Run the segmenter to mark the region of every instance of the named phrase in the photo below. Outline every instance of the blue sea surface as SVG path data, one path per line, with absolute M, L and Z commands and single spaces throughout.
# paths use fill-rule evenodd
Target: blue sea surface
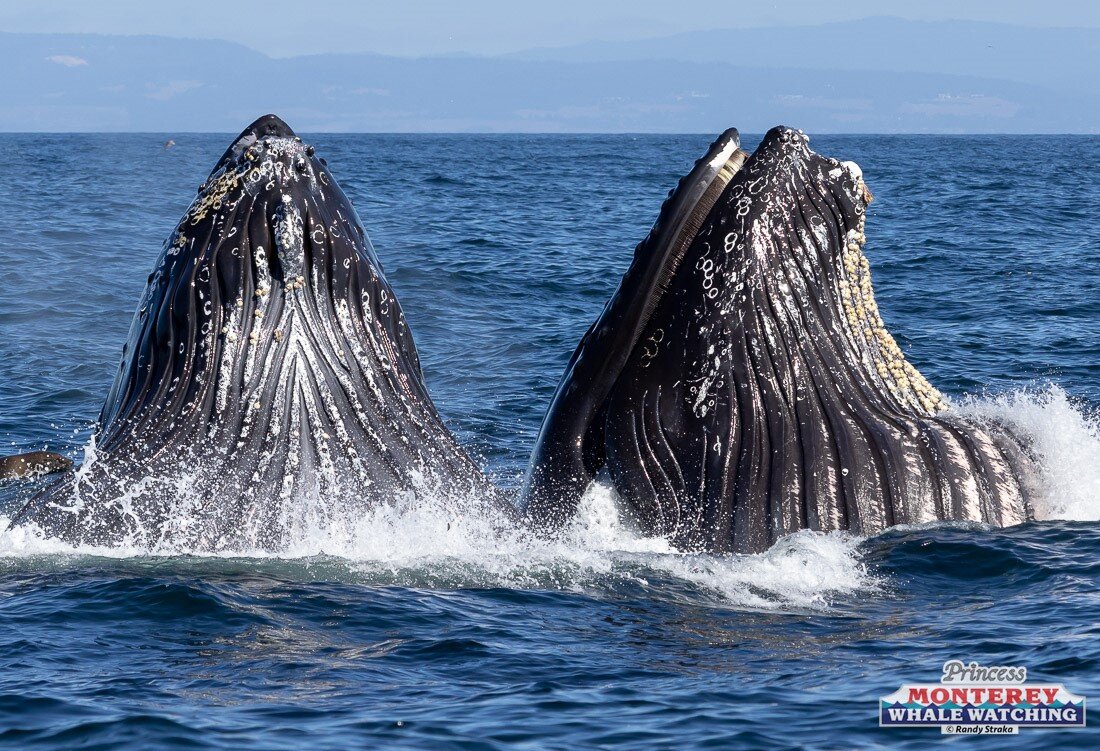
M 924 748 L 937 742 L 986 748 L 1100 748 L 1097 732 L 1023 729 L 1018 737 L 952 738 L 931 729 L 878 728 L 878 700 L 906 682 L 936 683 L 946 659 L 1028 667 L 1029 678 L 1100 699 L 1100 321 L 1100 137 L 821 136 L 810 142 L 819 153 L 858 161 L 876 198 L 869 211 L 867 251 L 883 316 L 911 361 L 961 408 L 996 414 L 1028 434 L 1044 464 L 1044 520 L 1004 530 L 952 524 L 896 529 L 872 538 L 800 533 L 755 556 L 685 555 L 622 529 L 607 492 L 595 488 L 571 536 L 556 542 L 498 533 L 474 520 L 452 527 L 424 515 L 378 512 L 339 538 L 307 538 L 286 555 L 193 556 L 186 551 L 75 549 L 16 530 L 0 533 L 0 747 L 27 749 L 557 749 Z M 318 135 L 310 139 L 354 202 L 408 316 L 432 395 L 448 423 L 504 486 L 517 486 L 549 398 L 573 348 L 612 292 L 667 193 L 711 141 L 709 136 Z M 115 371 L 137 300 L 162 245 L 231 135 L 165 135 L 36 135 L 0 134 L 6 165 L 0 172 L 0 454 L 51 447 L 79 460 Z M 0 515 L 9 515 L 28 488 L 0 484 Z

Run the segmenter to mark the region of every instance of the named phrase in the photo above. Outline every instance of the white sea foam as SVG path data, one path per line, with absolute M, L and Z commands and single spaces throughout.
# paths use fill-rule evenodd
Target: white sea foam
M 1037 519 L 1093 521 L 1100 520 L 1100 416 L 1074 403 L 1063 390 L 1054 385 L 1041 390 L 1022 390 L 991 397 L 972 397 L 964 400 L 956 407 L 960 412 L 995 419 L 1006 424 L 1019 434 L 1027 438 L 1040 466 L 1040 497 L 1034 508 Z
M 600 593 L 628 587 L 668 587 L 682 597 L 698 597 L 756 609 L 824 608 L 832 598 L 876 586 L 856 553 L 857 539 L 848 535 L 805 532 L 793 535 L 763 554 L 721 556 L 680 554 L 665 539 L 641 537 L 631 532 L 619 517 L 612 489 L 595 483 L 582 500 L 580 514 L 560 536 L 549 541 L 517 525 L 502 525 L 498 514 L 491 512 L 456 513 L 454 504 L 421 501 L 377 508 L 354 518 L 298 530 L 299 538 L 279 554 L 255 550 L 195 554 L 166 547 L 150 550 L 132 546 L 111 547 L 73 546 L 41 536 L 33 528 L 19 527 L 0 534 L 0 559 L 48 558 L 54 567 L 71 558 L 102 557 L 121 559 L 147 559 L 185 555 L 201 559 L 234 558 L 297 561 L 303 566 L 315 565 L 320 554 L 337 561 L 335 577 L 368 583 L 428 587 L 508 587 Z

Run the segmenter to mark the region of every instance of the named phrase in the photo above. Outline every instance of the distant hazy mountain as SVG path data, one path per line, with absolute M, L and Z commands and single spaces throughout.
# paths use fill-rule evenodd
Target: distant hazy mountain
M 493 58 L 453 57 L 411 59 L 374 55 L 323 55 L 274 59 L 234 43 L 170 38 L 79 35 L 0 34 L 0 130 L 57 130 L 234 131 L 262 112 L 277 111 L 301 131 L 639 131 L 716 132 L 730 125 L 756 132 L 781 122 L 816 132 L 1100 132 L 1100 30 L 1032 29 L 966 22 L 924 23 L 871 19 L 829 26 L 698 32 L 638 42 L 595 43 Z
M 863 20 L 814 26 L 698 31 L 636 41 L 592 42 L 555 49 L 537 49 L 512 55 L 515 59 L 585 62 L 637 60 L 675 60 L 769 67 L 936 73 L 998 79 L 1035 84 L 1058 90 L 1100 93 L 1100 28 L 1030 28 L 986 22 L 962 21 L 921 22 L 892 18 L 869 18 Z

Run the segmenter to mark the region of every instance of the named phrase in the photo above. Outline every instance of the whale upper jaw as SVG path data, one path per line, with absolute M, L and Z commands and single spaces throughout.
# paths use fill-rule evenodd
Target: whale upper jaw
M 681 255 L 670 252 L 671 244 L 643 242 L 610 303 L 580 342 L 544 421 L 523 494 L 529 514 L 544 524 L 558 525 L 570 516 L 585 485 L 600 471 L 606 472 L 629 515 L 644 533 L 666 536 L 683 549 L 749 552 L 766 548 L 780 536 L 798 529 L 873 531 L 895 524 L 959 518 L 1005 526 L 1028 518 L 1031 466 L 1021 445 L 1000 426 L 974 423 L 945 411 L 944 399 L 908 361 L 883 323 L 873 294 L 868 260 L 864 254 L 866 211 L 871 196 L 858 165 L 814 154 L 803 132 L 780 126 L 771 130 L 709 204 L 700 199 L 685 212 L 702 218 Z M 647 285 L 645 268 L 675 268 L 662 285 Z
M 281 119 L 269 114 L 246 128 L 217 163 L 164 247 L 141 298 L 113 387 L 103 407 L 97 431 L 96 458 L 31 500 L 15 520 L 32 522 L 67 540 L 100 544 L 169 545 L 191 549 L 280 549 L 304 527 L 350 522 L 365 509 L 424 493 L 459 504 L 473 498 L 497 503 L 491 486 L 441 421 L 424 384 L 416 349 L 401 309 L 352 206 L 323 161 Z

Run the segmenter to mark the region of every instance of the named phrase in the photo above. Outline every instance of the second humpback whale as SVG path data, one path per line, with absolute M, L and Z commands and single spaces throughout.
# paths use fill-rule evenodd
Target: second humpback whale
M 879 315 L 864 252 L 866 208 L 872 198 L 857 165 L 814 154 L 802 132 L 780 127 L 769 131 L 751 157 L 742 150 L 736 130 L 726 131 L 668 197 L 651 232 L 638 247 L 617 291 L 576 348 L 545 417 L 520 499 L 528 514 L 543 525 L 558 527 L 575 512 L 581 493 L 600 472 L 608 475 L 627 514 L 645 534 L 666 536 L 681 549 L 747 552 L 764 550 L 782 535 L 801 529 L 874 532 L 891 525 L 936 520 L 971 520 L 1004 526 L 1028 519 L 1033 469 L 1025 447 L 1003 427 L 950 412 L 943 398 L 904 356 Z
M 246 128 L 222 156 L 165 245 L 137 308 L 117 376 L 100 414 L 93 460 L 65 474 L 29 501 L 12 523 L 34 523 L 50 534 L 80 543 L 155 545 L 164 541 L 199 549 L 284 546 L 293 529 L 397 499 L 421 489 L 466 505 L 483 499 L 504 515 L 511 511 L 446 428 L 429 397 L 407 322 L 354 210 L 323 161 L 281 119 L 269 114 Z M 301 504 L 310 495 L 321 502 Z

